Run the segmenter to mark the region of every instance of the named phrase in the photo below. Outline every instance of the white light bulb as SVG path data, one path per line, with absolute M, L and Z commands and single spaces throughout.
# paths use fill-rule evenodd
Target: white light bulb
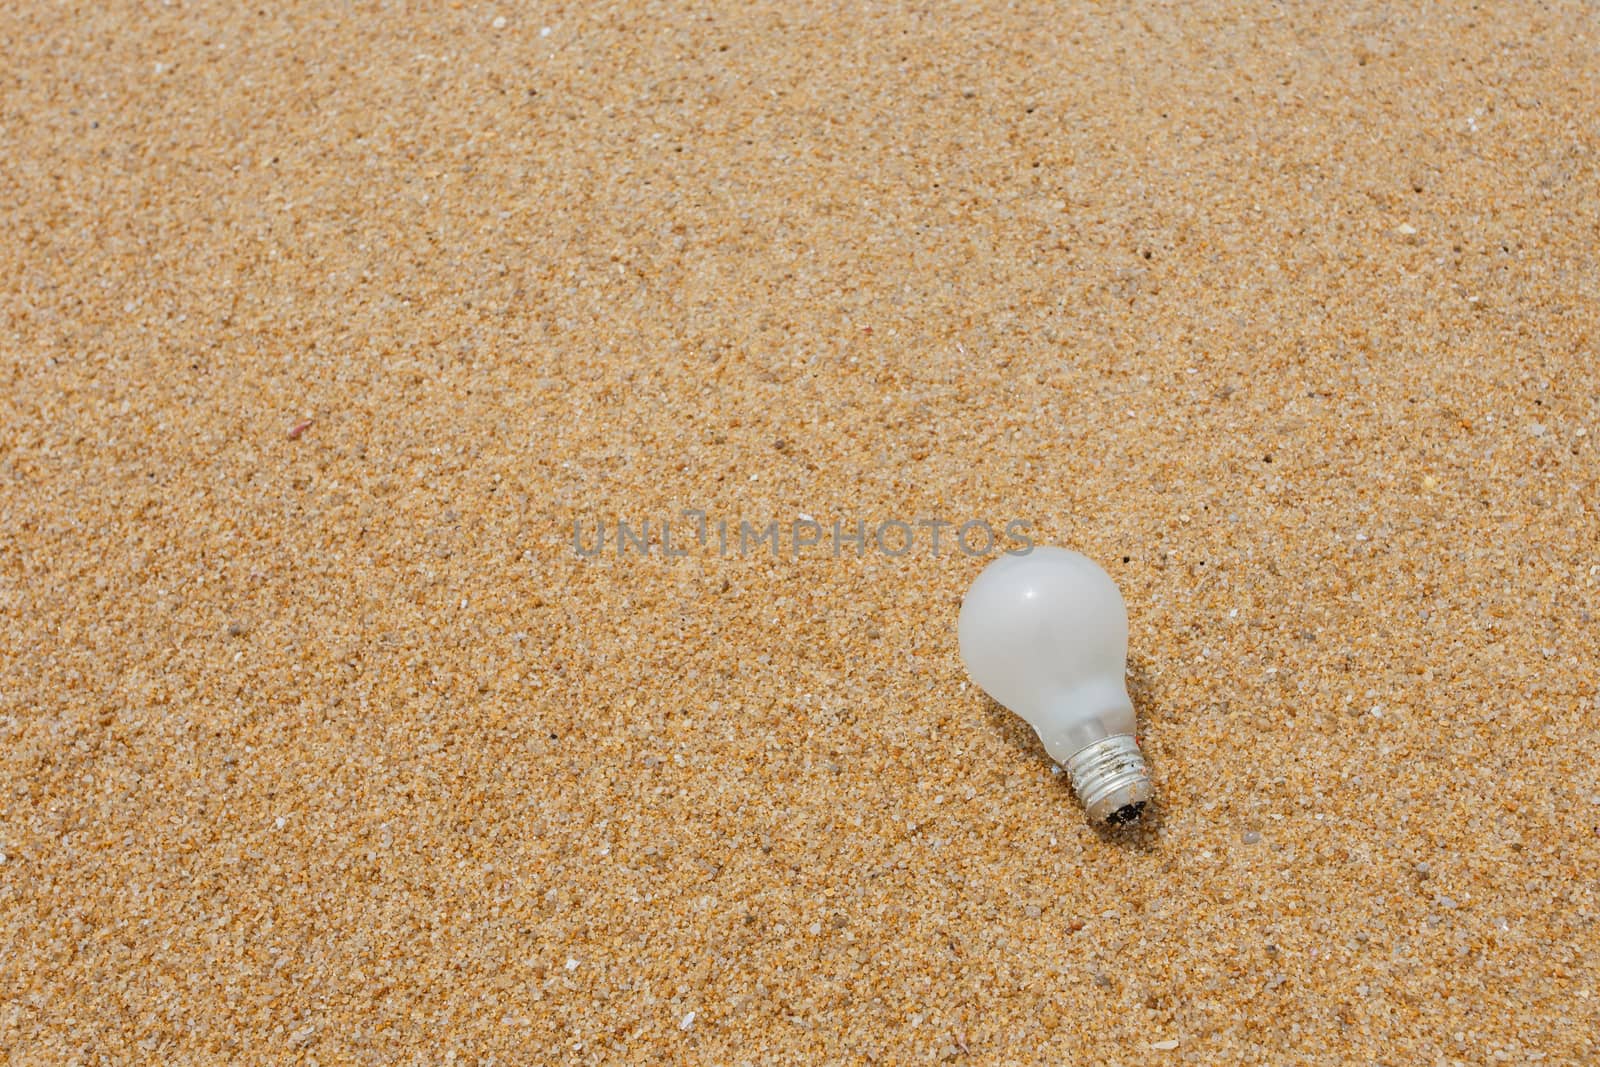
M 1136 718 L 1125 680 L 1128 629 L 1126 608 L 1115 582 L 1095 562 L 1078 553 L 1055 547 L 1037 547 L 1024 554 L 1002 556 L 980 572 L 963 600 L 958 623 L 960 654 L 974 682 L 998 702 L 1031 723 L 1051 757 L 1068 771 L 1075 790 L 1093 820 L 1117 824 L 1136 820 L 1152 793 L 1148 770 L 1135 740 Z

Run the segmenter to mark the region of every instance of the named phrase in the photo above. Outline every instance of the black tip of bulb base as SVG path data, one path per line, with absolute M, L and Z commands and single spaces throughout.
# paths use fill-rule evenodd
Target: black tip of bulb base
M 1106 817 L 1106 824 L 1113 826 L 1120 826 L 1130 824 L 1139 820 L 1147 803 L 1144 800 L 1124 805 L 1116 810 Z

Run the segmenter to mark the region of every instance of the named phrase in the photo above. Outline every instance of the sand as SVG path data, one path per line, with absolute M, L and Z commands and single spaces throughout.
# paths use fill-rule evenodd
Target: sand
M 1600 639 L 1600 460 L 1600 25 L 1591 6 L 1111 6 L 21 4 L 0 11 L 0 1048 L 13 1064 L 1600 1063 Z M 1132 683 L 1158 801 L 1134 831 L 1097 832 L 1027 727 L 969 685 L 955 645 L 959 598 L 988 558 L 950 543 L 956 524 L 1011 524 L 1102 561 L 1129 602 Z M 648 531 L 649 552 L 581 554 L 597 522 Z M 793 550 L 802 515 L 846 543 Z M 737 544 L 778 522 L 779 546 Z

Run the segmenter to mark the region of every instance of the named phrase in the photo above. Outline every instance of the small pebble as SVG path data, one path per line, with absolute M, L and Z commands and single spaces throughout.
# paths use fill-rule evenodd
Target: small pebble
M 1243 833 L 1242 840 L 1246 845 L 1259 843 L 1262 839 L 1262 834 L 1258 831 L 1254 830 L 1250 830 Z

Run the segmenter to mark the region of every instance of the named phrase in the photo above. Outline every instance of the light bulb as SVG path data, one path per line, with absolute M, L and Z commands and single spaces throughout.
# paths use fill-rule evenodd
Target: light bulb
M 1136 719 L 1125 681 L 1128 626 L 1125 603 L 1114 581 L 1100 566 L 1079 553 L 1055 547 L 1037 547 L 1023 554 L 1006 554 L 986 567 L 974 581 L 963 600 L 958 623 L 960 654 L 974 682 L 998 702 L 1026 720 L 1035 730 L 1049 755 L 1066 770 L 1091 819 L 1119 825 L 1137 819 L 1151 795 L 1149 772 L 1135 740 Z

